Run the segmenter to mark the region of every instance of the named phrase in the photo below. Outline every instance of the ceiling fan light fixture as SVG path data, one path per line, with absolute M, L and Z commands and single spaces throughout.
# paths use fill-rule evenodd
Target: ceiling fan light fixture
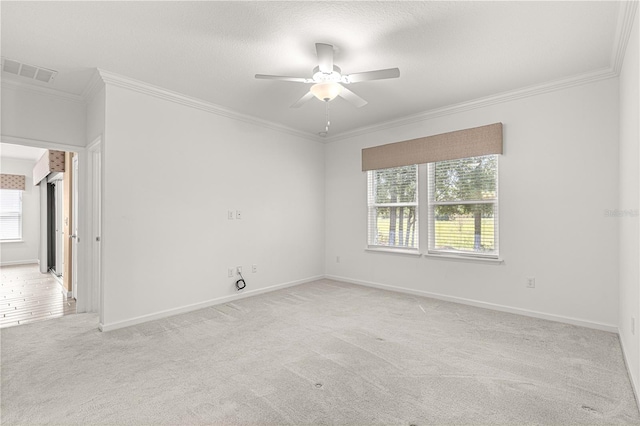
M 315 84 L 310 88 L 310 92 L 318 99 L 327 102 L 332 100 L 340 94 L 342 87 L 340 84 L 333 82 L 327 82 L 323 83 L 319 83 Z

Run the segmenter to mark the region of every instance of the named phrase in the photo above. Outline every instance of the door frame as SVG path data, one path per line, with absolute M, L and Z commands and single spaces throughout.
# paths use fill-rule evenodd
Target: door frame
M 78 282 L 77 276 L 78 272 L 78 192 L 78 182 L 79 156 L 77 153 L 72 158 L 72 173 L 71 178 L 72 202 L 71 215 L 72 226 L 70 230 L 71 262 L 71 277 L 72 297 L 77 300 L 78 296 L 77 286 Z
M 86 237 L 90 268 L 88 279 L 92 283 L 90 291 L 87 295 L 88 305 L 89 311 L 100 313 L 100 324 L 103 324 L 103 290 L 102 245 L 101 239 L 102 227 L 102 208 L 103 204 L 102 199 L 103 176 L 102 157 L 102 136 L 100 135 L 91 143 L 87 147 L 87 166 L 88 170 L 87 179 L 89 195 L 87 197 L 86 202 L 88 217 L 88 225 Z
M 77 279 L 77 300 L 76 307 L 78 313 L 87 312 L 99 312 L 102 316 L 102 290 L 96 287 L 98 283 L 91 280 L 93 268 L 101 265 L 101 258 L 92 263 L 91 245 L 84 242 L 89 242 L 91 216 L 90 201 L 91 189 L 89 180 L 91 169 L 89 163 L 89 149 L 96 146 L 96 142 L 102 142 L 102 135 L 92 142 L 88 147 L 83 147 L 48 141 L 24 138 L 4 135 L 0 135 L 0 142 L 18 145 L 55 150 L 74 152 L 78 155 L 78 164 L 79 168 L 77 177 L 78 181 L 78 209 L 77 213 L 79 237 L 77 254 L 78 258 L 77 266 L 78 270 Z M 97 294 L 99 299 L 95 304 L 93 300 L 92 294 Z

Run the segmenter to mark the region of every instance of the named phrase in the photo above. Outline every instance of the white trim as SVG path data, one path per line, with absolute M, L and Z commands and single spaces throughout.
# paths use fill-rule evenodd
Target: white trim
M 638 409 L 640 410 L 640 397 L 639 399 L 640 390 L 637 383 L 634 378 L 629 367 L 631 361 L 628 359 L 621 334 L 621 330 L 618 328 L 618 336 L 623 356 L 624 363 L 627 370 L 627 374 L 630 380 L 631 385 L 634 395 Z
M 29 260 L 24 260 L 10 261 L 2 262 L 1 261 L 0 266 L 7 266 L 20 265 L 39 264 L 39 260 L 37 259 L 31 259 Z
M 611 61 L 614 72 L 619 75 L 621 71 L 627 47 L 634 21 L 635 14 L 638 7 L 638 1 L 625 1 L 620 3 L 620 7 L 616 31 L 616 40 L 612 52 L 612 57 Z
M 72 298 L 72 292 L 66 290 L 63 285 L 59 280 L 58 283 L 61 293 L 67 298 Z
M 25 241 L 21 238 L 19 239 L 1 240 L 0 239 L 0 244 L 11 243 L 21 243 Z
M 79 153 L 85 150 L 85 146 L 79 146 L 60 143 L 53 141 L 38 140 L 13 136 L 5 134 L 0 134 L 0 142 L 5 143 L 26 146 L 47 149 L 60 150 L 62 151 Z
M 423 256 L 427 259 L 436 259 L 453 261 L 457 261 L 468 262 L 468 261 L 481 263 L 500 264 L 504 263 L 503 259 L 494 257 L 475 256 L 471 254 L 467 255 L 462 254 L 446 253 L 436 253 L 433 252 L 429 253 L 425 253 Z
M 65 297 L 70 298 L 72 297 L 72 292 L 67 291 L 63 284 L 63 280 L 62 275 L 58 276 L 54 272 L 50 270 L 49 273 L 55 280 L 57 283 L 61 292 Z
M 40 86 L 35 84 L 30 84 L 4 78 L 1 83 L 1 87 L 17 90 L 24 90 L 55 99 L 60 100 L 77 103 L 84 103 L 84 100 L 82 96 L 62 91 L 47 87 Z
M 383 284 L 337 276 L 328 275 L 324 278 L 363 286 L 376 288 L 430 298 L 493 310 L 542 319 L 584 327 L 608 332 L 617 333 L 618 329 L 616 325 L 607 324 L 574 318 L 507 306 L 441 294 Z
M 87 212 L 86 233 L 86 243 L 87 263 L 90 267 L 87 272 L 87 282 L 91 284 L 86 288 L 87 292 L 85 299 L 88 310 L 99 313 L 101 322 L 103 321 L 104 279 L 103 259 L 104 247 L 103 239 L 104 227 L 102 222 L 104 205 L 103 199 L 104 195 L 104 175 L 103 140 L 104 134 L 100 134 L 87 146 L 86 165 L 87 176 L 86 180 L 88 187 L 86 203 Z M 100 237 L 100 241 L 96 241 L 96 237 Z
M 224 107 L 199 99 L 156 86 L 120 75 L 100 69 L 98 71 L 104 83 L 134 91 L 179 104 L 229 118 L 241 121 L 280 132 L 289 134 L 316 142 L 323 143 L 324 138 L 279 124 L 240 113 Z
M 415 123 L 430 120 L 435 118 L 490 106 L 511 101 L 534 96 L 585 84 L 616 77 L 616 72 L 611 68 L 605 68 L 594 71 L 588 72 L 570 77 L 534 85 L 510 91 L 504 92 L 473 100 L 430 110 L 384 122 L 341 133 L 337 135 L 325 138 L 325 143 L 330 143 L 353 137 L 390 129 Z
M 99 69 L 95 69 L 93 74 L 89 82 L 83 91 L 81 96 L 86 104 L 88 104 L 92 101 L 95 96 L 105 85 L 98 70 Z
M 404 255 L 419 257 L 422 255 L 417 248 L 416 250 L 398 248 L 379 246 L 372 246 L 367 248 L 366 246 L 365 251 L 369 252 L 393 254 Z
M 323 279 L 324 275 L 320 275 L 303 279 L 275 285 L 264 288 L 252 290 L 242 291 L 238 293 L 213 299 L 206 301 L 171 309 L 166 310 L 155 313 L 144 315 L 127 320 L 115 322 L 110 324 L 104 324 L 100 323 L 98 327 L 100 331 L 106 332 L 143 323 L 197 310 L 257 295 L 270 292 L 277 290 L 302 284 Z

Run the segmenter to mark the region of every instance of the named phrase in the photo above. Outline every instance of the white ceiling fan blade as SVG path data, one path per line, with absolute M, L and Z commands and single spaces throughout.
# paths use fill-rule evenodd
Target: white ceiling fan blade
M 292 106 L 291 104 L 291 108 L 298 108 L 300 107 L 314 97 L 314 95 L 309 91 L 303 96 L 295 103 Z
M 343 83 L 355 83 L 364 81 L 379 80 L 381 79 L 398 78 L 400 74 L 399 68 L 390 68 L 392 69 L 387 69 L 364 72 L 352 74 L 343 77 Z
M 255 77 L 257 79 L 265 79 L 272 80 L 287 81 L 305 83 L 313 83 L 313 79 L 298 77 L 282 76 L 268 75 L 256 74 Z
M 318 66 L 320 71 L 324 73 L 332 73 L 334 64 L 333 63 L 333 58 L 334 54 L 332 45 L 321 43 L 316 43 L 316 48 L 318 60 Z
M 339 95 L 339 96 L 351 103 L 358 108 L 365 106 L 368 102 L 366 101 L 345 87 L 343 85 Z

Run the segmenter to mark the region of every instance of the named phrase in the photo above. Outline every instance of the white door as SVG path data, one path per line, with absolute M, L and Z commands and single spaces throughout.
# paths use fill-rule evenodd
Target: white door
M 92 287 L 93 291 L 92 298 L 92 310 L 100 312 L 102 322 L 102 315 L 101 298 L 102 293 L 101 270 L 101 205 L 102 189 L 101 178 L 102 174 L 101 167 L 101 157 L 100 144 L 98 144 L 91 153 L 92 169 L 92 198 L 92 215 L 92 228 L 91 232 L 92 242 L 92 277 L 93 283 Z
M 72 223 L 72 235 L 70 236 L 71 240 L 71 255 L 72 269 L 71 273 L 72 277 L 72 297 L 77 300 L 78 296 L 77 292 L 78 254 L 78 213 L 77 215 L 78 207 L 78 156 L 77 154 L 73 156 L 72 191 L 72 209 L 71 213 Z

